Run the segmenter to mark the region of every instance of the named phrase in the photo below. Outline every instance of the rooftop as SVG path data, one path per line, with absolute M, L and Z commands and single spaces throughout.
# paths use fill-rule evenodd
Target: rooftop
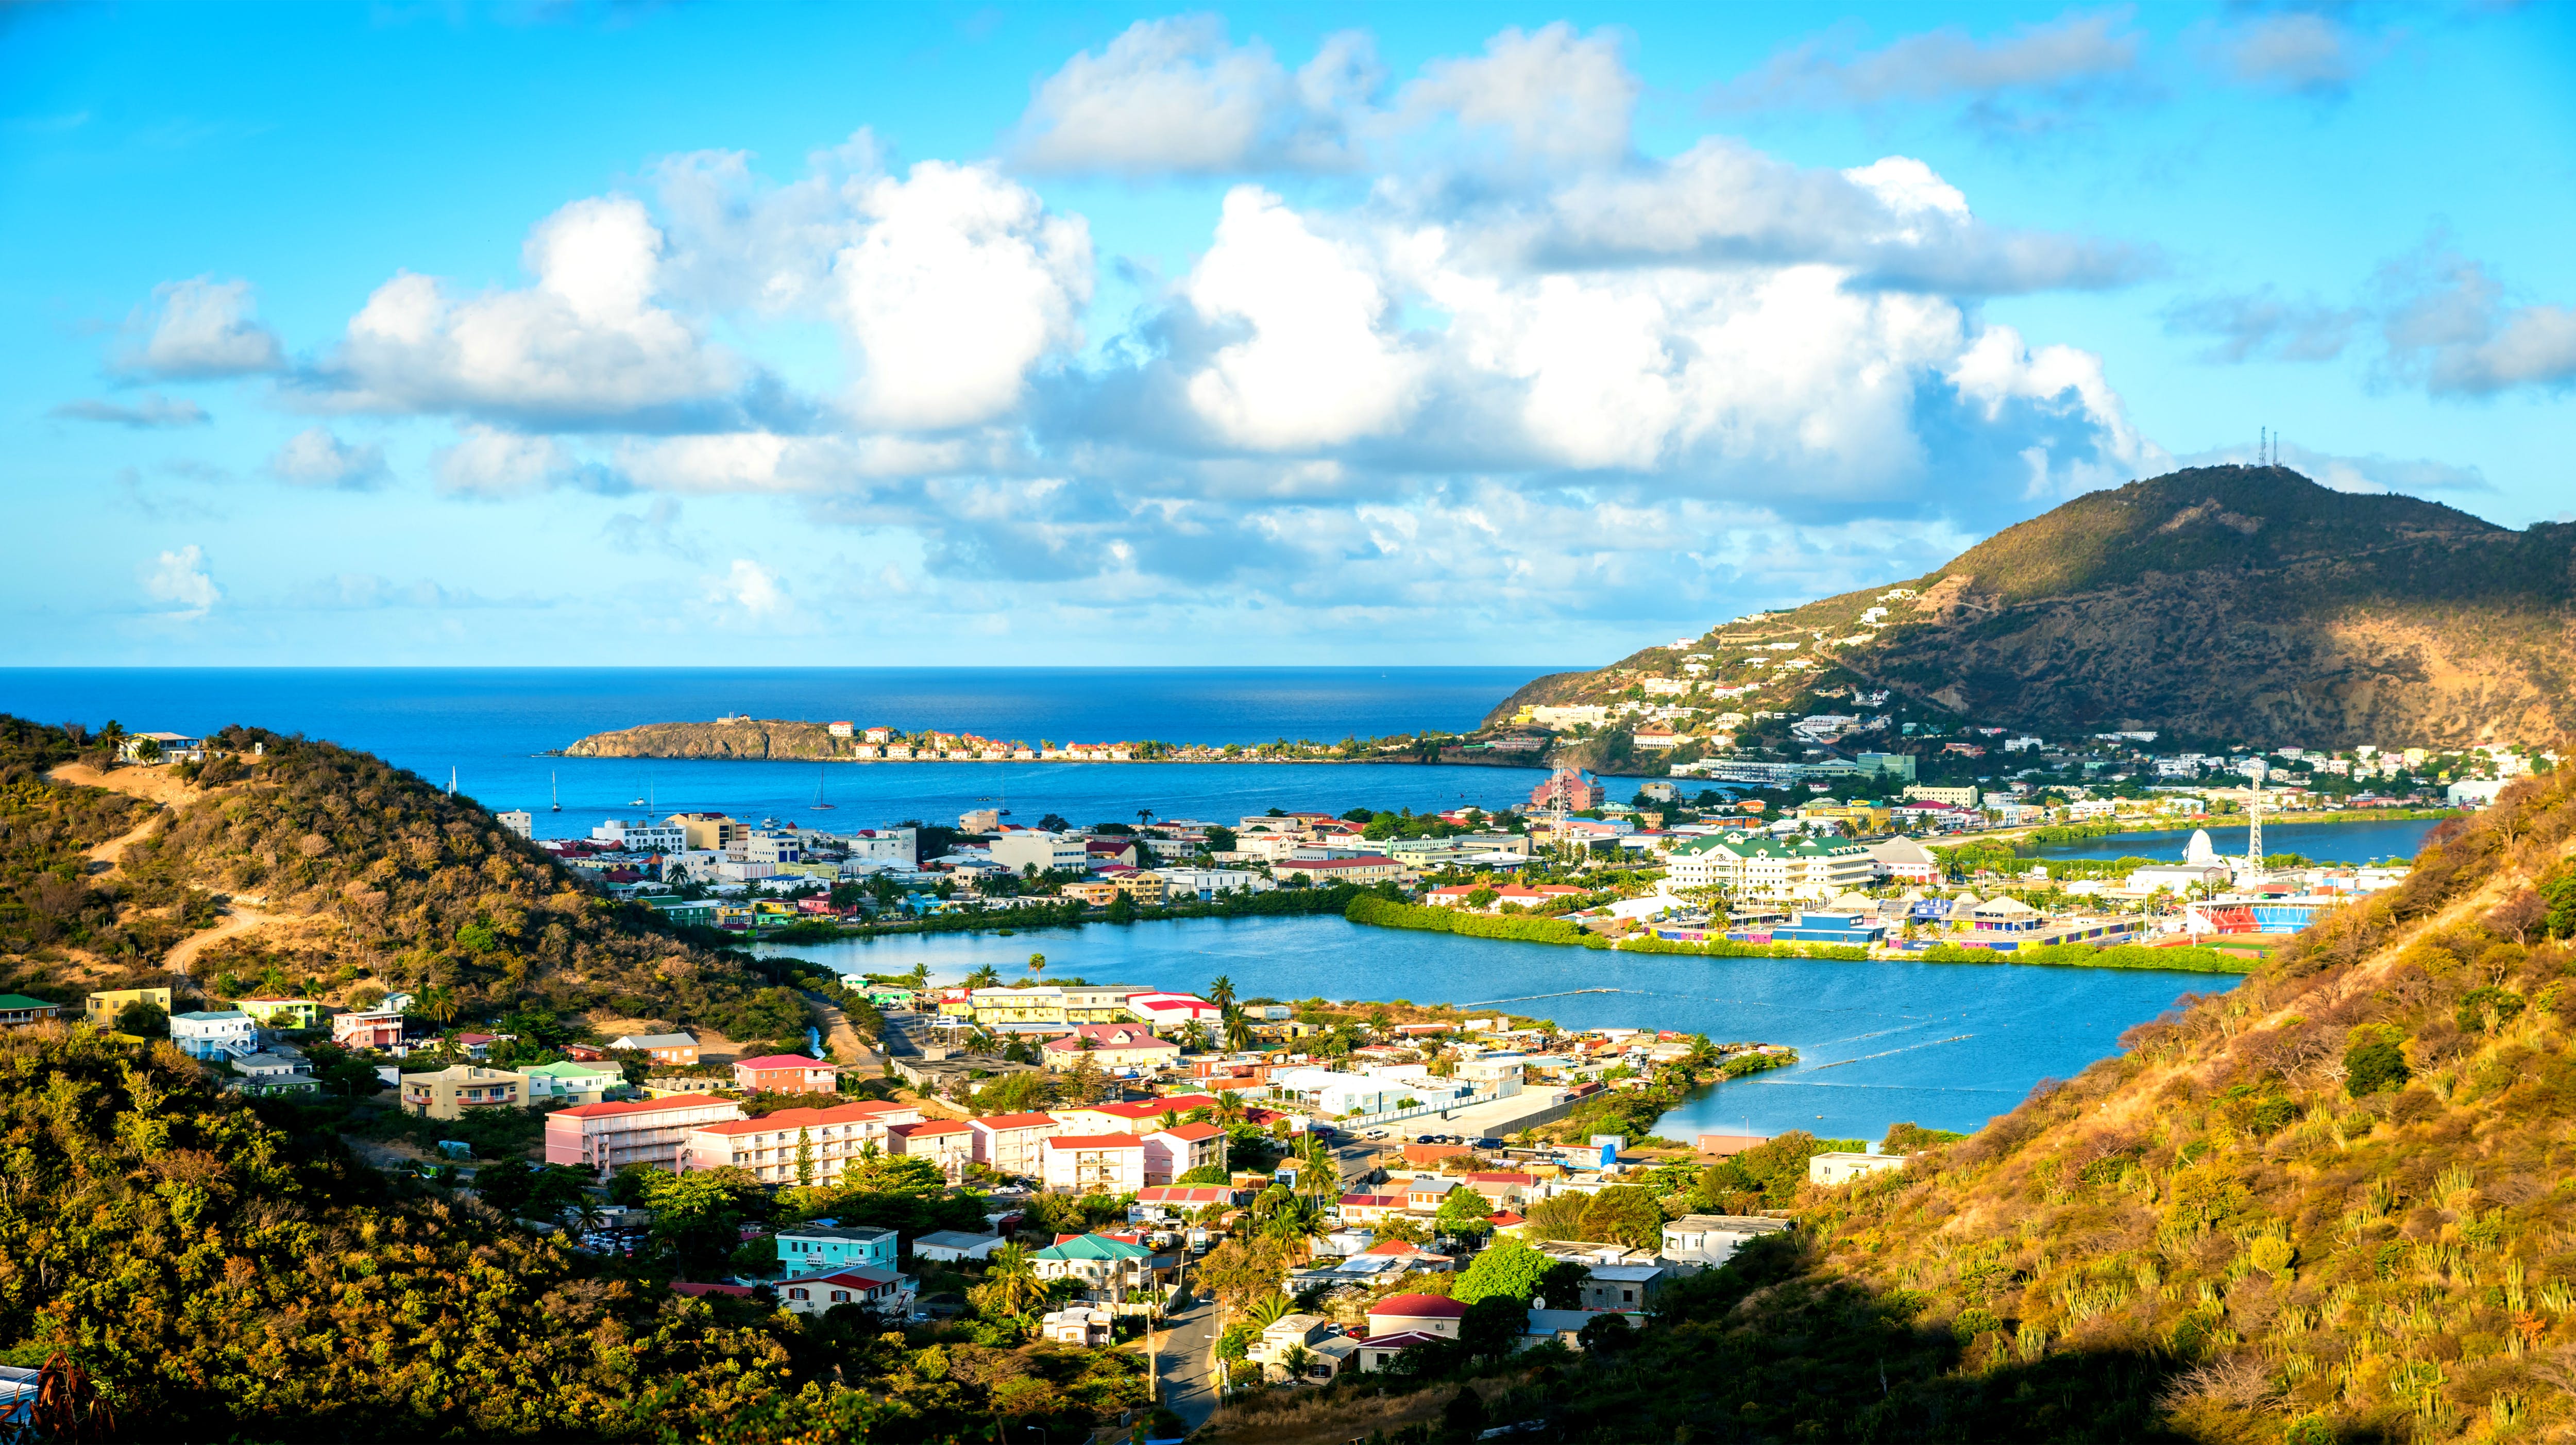
M 1371 1306 L 1367 1314 L 1373 1319 L 1380 1316 L 1410 1318 L 1462 1318 L 1467 1306 L 1451 1298 L 1428 1294 L 1408 1293 L 1390 1296 Z

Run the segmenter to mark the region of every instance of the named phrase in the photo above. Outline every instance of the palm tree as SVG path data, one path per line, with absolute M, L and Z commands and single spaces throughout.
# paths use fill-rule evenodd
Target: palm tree
M 1210 984 L 1208 990 L 1208 1000 L 1220 1009 L 1221 1016 L 1233 1008 L 1236 995 L 1229 975 L 1219 975 Z
M 1249 1049 L 1252 1042 L 1252 1031 L 1247 1017 L 1240 1008 L 1229 1008 L 1224 1015 L 1224 1032 L 1227 1045 L 1232 1050 L 1241 1051 Z
M 1215 1090 L 1212 1111 L 1220 1126 L 1227 1126 L 1242 1120 L 1246 1112 L 1246 1106 L 1240 1097 L 1239 1091 L 1230 1089 Z
M 1037 1278 L 1031 1251 L 1018 1243 L 1004 1243 L 991 1252 L 985 1282 L 1006 1314 L 1023 1314 L 1046 1297 L 1046 1285 Z
M 929 980 L 929 971 L 925 962 L 917 962 L 905 976 L 908 983 L 916 991 L 927 987 Z
M 978 967 L 969 973 L 964 980 L 965 986 L 971 989 L 979 989 L 999 987 L 1001 983 L 1001 977 L 996 968 L 988 963 Z
M 1203 1022 L 1193 1019 L 1179 1032 L 1179 1040 L 1185 1049 L 1194 1052 L 1204 1052 L 1212 1046 L 1212 1040 Z
M 112 719 L 103 725 L 96 736 L 99 744 L 106 749 L 108 763 L 112 765 L 117 760 L 126 732 L 118 722 Z
M 433 985 L 422 990 L 416 1002 L 422 1013 L 442 1026 L 452 1023 L 460 1011 L 460 1005 L 452 989 Z
M 1153 811 L 1149 808 L 1141 808 L 1136 811 L 1141 826 L 1149 824 L 1154 815 Z
M 1044 954 L 1033 952 L 1030 956 L 1027 966 L 1032 971 L 1043 970 L 1048 963 Z

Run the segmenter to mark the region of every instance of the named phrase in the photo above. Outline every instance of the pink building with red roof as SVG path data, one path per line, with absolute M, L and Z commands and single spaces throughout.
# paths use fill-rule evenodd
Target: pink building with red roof
M 652 1099 L 584 1105 L 558 1111 L 545 1117 L 546 1162 L 608 1172 L 632 1164 L 649 1164 L 657 1168 L 676 1169 L 686 1136 L 694 1128 L 742 1118 L 736 1103 L 693 1094 Z
M 757 1118 L 713 1122 L 688 1130 L 681 1144 L 680 1169 L 742 1168 L 764 1183 L 829 1185 L 838 1181 L 849 1160 L 860 1156 L 870 1142 L 885 1149 L 891 1127 L 922 1122 L 922 1114 L 911 1106 L 878 1102 L 865 1102 L 820 1109 L 785 1109 Z
M 839 1070 L 837 1066 L 802 1055 L 781 1054 L 741 1060 L 731 1065 L 736 1087 L 747 1092 L 827 1093 L 836 1092 Z
M 1144 1134 L 1146 1183 L 1158 1185 L 1169 1184 L 1193 1170 L 1223 1163 L 1226 1136 L 1221 1127 L 1205 1121 L 1182 1124 Z
M 1112 1194 L 1132 1193 L 1146 1187 L 1146 1141 L 1130 1134 L 1058 1135 L 1046 1139 L 1040 1149 L 1040 1179 L 1045 1188 L 1084 1194 Z
M 966 1122 L 943 1119 L 889 1126 L 887 1149 L 890 1154 L 931 1159 L 951 1183 L 961 1182 L 968 1167 L 974 1162 L 974 1132 Z

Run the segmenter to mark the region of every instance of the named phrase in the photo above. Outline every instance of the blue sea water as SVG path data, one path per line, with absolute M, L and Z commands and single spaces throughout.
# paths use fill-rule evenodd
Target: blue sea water
M 375 753 L 442 785 L 453 774 L 461 791 L 495 808 L 531 808 L 541 837 L 583 835 L 604 817 L 703 809 L 845 829 L 913 818 L 945 822 L 971 807 L 1004 805 L 1023 823 L 1054 811 L 1079 824 L 1133 820 L 1136 810 L 1224 822 L 1268 809 L 1492 807 L 1524 799 L 1541 775 L 1532 769 L 1310 764 L 1176 765 L 1040 763 L 783 763 L 538 757 L 590 733 L 648 722 L 715 718 L 721 714 L 972 730 L 1009 739 L 1242 743 L 1465 728 L 1542 669 L 1450 668 L 1036 669 L 0 669 L 0 711 L 45 721 L 199 733 L 237 722 L 302 733 Z
M 1706 1089 L 1665 1117 L 1657 1132 L 1682 1139 L 1699 1132 L 1808 1130 L 1824 1137 L 1880 1137 L 1896 1121 L 1969 1131 L 2014 1105 L 2043 1077 L 2068 1077 L 2113 1050 L 2123 1029 L 2154 1017 L 2187 991 L 2222 992 L 2236 981 L 2229 976 L 2015 966 L 1642 955 L 1364 927 L 1334 917 L 1177 920 L 999 934 L 903 936 L 763 948 L 841 970 L 899 974 L 922 962 L 937 982 L 955 982 L 985 963 L 1022 978 L 1031 952 L 1047 957 L 1041 976 L 1199 991 L 1222 973 L 1239 995 L 1482 1004 L 1575 1027 L 1654 1027 L 1705 1033 L 1717 1040 L 1789 1043 L 1802 1052 L 1799 1066 Z
M 2265 822 L 2264 845 L 2266 854 L 2296 853 L 2320 862 L 2355 863 L 2394 860 L 2401 863 L 2412 858 L 2438 820 L 2420 819 L 2370 822 L 2330 823 Z M 2192 829 L 2123 833 L 2037 848 L 2032 855 L 2039 859 L 2113 859 L 2132 856 L 2178 861 L 2184 857 Z M 2248 843 L 2247 826 L 2208 828 L 2213 847 L 2222 855 L 2242 856 Z

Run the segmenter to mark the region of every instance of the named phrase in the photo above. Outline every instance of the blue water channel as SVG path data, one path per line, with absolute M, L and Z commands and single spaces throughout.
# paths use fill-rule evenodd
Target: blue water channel
M 2279 822 L 2266 819 L 2263 844 L 2267 854 L 2296 853 L 2317 861 L 2360 864 L 2383 860 L 2410 861 L 2438 820 L 2424 819 L 2393 821 L 2326 823 Z M 2036 859 L 2114 859 L 2133 856 L 2178 862 L 2184 856 L 2192 828 L 2111 834 L 2074 843 L 2043 846 L 2031 851 Z M 2247 845 L 2248 827 L 2241 825 L 2208 828 L 2213 847 L 2222 855 L 2241 856 Z
M 1202 992 L 1217 975 L 1229 976 L 1239 996 L 1484 1004 L 1570 1026 L 1663 1028 L 1796 1046 L 1803 1060 L 1797 1067 L 1709 1088 L 1663 1118 L 1660 1134 L 1808 1129 L 1822 1136 L 1879 1138 L 1894 1121 L 1968 1131 L 2015 1105 L 2041 1078 L 2069 1076 L 2115 1049 L 2121 1031 L 2156 1016 L 2187 991 L 2222 991 L 2235 983 L 2225 976 L 2015 966 L 1656 956 L 1360 927 L 1337 917 L 1179 920 L 994 934 L 944 934 L 762 948 L 842 970 L 899 974 L 922 962 L 936 982 L 954 982 L 984 963 L 1021 978 L 1032 951 L 1048 959 L 1041 975 Z

